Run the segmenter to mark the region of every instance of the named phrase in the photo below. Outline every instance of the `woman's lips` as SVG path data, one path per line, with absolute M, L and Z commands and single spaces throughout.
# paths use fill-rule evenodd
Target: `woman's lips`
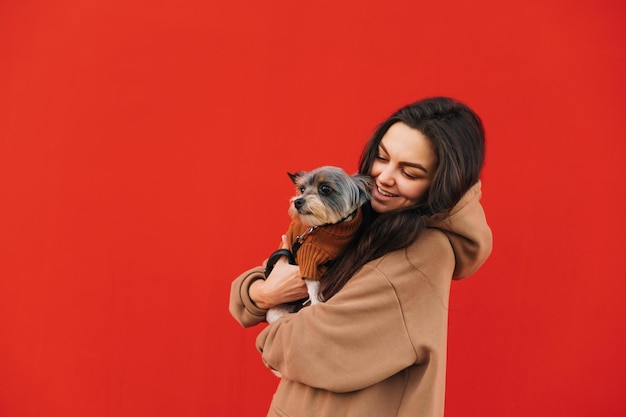
M 383 190 L 378 186 L 376 186 L 376 190 L 379 195 L 383 197 L 390 198 L 397 197 L 397 195 L 387 192 Z

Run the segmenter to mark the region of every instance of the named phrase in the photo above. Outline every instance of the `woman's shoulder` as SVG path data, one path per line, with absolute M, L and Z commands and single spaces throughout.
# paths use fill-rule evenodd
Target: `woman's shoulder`
M 431 311 L 440 311 L 441 306 L 445 307 L 455 267 L 455 255 L 447 236 L 441 230 L 429 229 L 422 233 L 414 243 L 405 248 L 391 252 L 366 264 L 358 275 L 364 280 L 371 279 L 375 281 L 384 280 L 393 291 L 402 309 L 408 311 L 413 311 L 414 309 L 427 308 Z
M 390 279 L 396 279 L 408 275 L 422 275 L 428 277 L 434 275 L 451 277 L 455 264 L 455 258 L 453 249 L 448 238 L 445 233 L 440 230 L 434 229 L 426 229 L 415 242 L 405 248 L 393 251 L 383 256 L 368 263 L 369 266 L 379 271 Z
M 453 249 L 449 240 L 445 233 L 442 230 L 426 228 L 412 244 L 405 248 L 390 252 L 372 262 L 380 266 L 388 263 L 403 262 L 411 263 L 417 260 L 421 259 L 437 261 L 442 258 L 447 259 L 451 254 L 453 259 Z
M 407 259 L 413 262 L 421 259 L 440 262 L 447 260 L 454 262 L 454 250 L 448 237 L 443 231 L 436 229 L 426 228 L 419 237 L 410 245 L 405 250 Z

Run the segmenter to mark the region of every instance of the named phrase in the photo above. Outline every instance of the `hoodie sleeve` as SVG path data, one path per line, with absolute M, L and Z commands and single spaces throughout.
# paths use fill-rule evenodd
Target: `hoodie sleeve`
M 454 252 L 456 264 L 453 276 L 454 280 L 467 277 L 476 272 L 484 263 L 490 255 L 492 250 L 492 232 L 487 223 L 484 211 L 480 201 L 482 194 L 480 180 L 462 197 L 446 219 L 433 224 L 431 227 L 442 230 L 447 235 Z
M 229 310 L 232 316 L 244 327 L 250 327 L 265 321 L 266 314 L 267 310 L 257 307 L 249 296 L 249 288 L 252 283 L 259 279 L 264 279 L 264 267 L 256 267 L 245 272 L 235 279 L 232 284 L 231 288 L 229 306 Z
M 283 377 L 309 386 L 336 392 L 348 392 L 366 388 L 391 376 L 418 361 L 418 355 L 413 346 L 406 328 L 402 309 L 394 288 L 385 275 L 375 268 L 366 265 L 361 272 L 356 274 L 336 295 L 326 302 L 303 308 L 297 313 L 284 316 L 263 330 L 257 338 L 257 347 L 266 366 L 279 371 Z
M 382 381 L 414 365 L 423 368 L 444 366 L 448 307 L 447 302 L 454 265 L 454 254 L 444 233 L 437 230 L 426 230 L 420 239 L 408 248 L 392 252 L 367 264 L 349 280 L 341 290 L 326 302 L 306 307 L 297 313 L 284 316 L 262 331 L 257 338 L 257 347 L 267 367 L 277 370 L 286 378 L 306 385 L 335 392 L 349 392 L 366 388 Z

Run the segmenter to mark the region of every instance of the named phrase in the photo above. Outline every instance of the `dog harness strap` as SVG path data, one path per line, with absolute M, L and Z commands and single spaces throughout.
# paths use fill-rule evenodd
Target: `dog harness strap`
M 289 250 L 285 249 L 279 249 L 272 253 L 268 259 L 266 265 L 264 274 L 265 274 L 266 279 L 273 269 L 276 263 L 281 257 L 285 256 L 290 264 L 295 265 L 295 260 L 292 254 Z
M 297 236 L 295 241 L 292 245 L 292 253 L 295 259 L 298 250 L 304 242 L 307 237 L 318 227 L 316 226 L 310 226 L 305 232 L 298 236 Z
M 346 221 L 351 220 L 356 214 L 358 210 L 358 208 L 357 208 L 347 216 L 342 219 L 336 223 L 333 224 L 338 224 L 343 222 Z

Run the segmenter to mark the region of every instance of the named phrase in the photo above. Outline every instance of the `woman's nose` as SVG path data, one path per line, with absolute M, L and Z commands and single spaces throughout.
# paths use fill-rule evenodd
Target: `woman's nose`
M 378 176 L 378 179 L 381 184 L 387 185 L 391 185 L 394 183 L 393 170 L 389 165 L 386 165 L 382 170 Z

